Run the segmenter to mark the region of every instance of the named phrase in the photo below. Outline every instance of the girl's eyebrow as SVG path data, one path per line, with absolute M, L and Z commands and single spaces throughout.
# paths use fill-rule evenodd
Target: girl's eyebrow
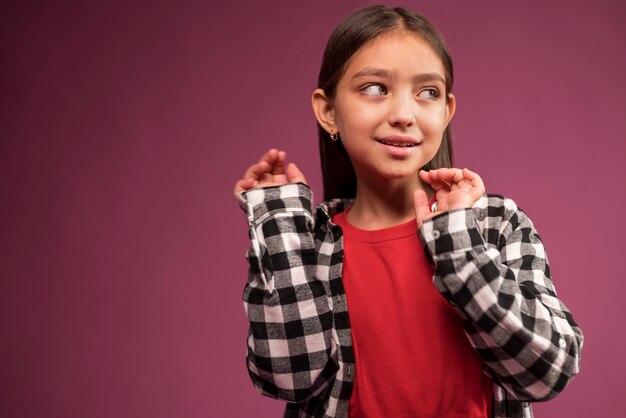
M 398 76 L 396 71 L 378 68 L 367 67 L 360 71 L 359 71 L 352 76 L 352 79 L 355 79 L 363 77 L 374 76 L 390 80 L 395 80 Z M 445 85 L 445 81 L 441 75 L 437 73 L 422 73 L 414 76 L 412 79 L 414 83 L 433 82 L 439 82 Z
M 374 76 L 387 79 L 393 79 L 397 78 L 397 72 L 389 70 L 377 68 L 367 67 L 362 70 L 354 74 L 352 78 L 354 79 L 363 77 Z

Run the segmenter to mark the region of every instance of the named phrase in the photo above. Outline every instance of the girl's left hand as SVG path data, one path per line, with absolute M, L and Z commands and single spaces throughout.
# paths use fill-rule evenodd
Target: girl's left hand
M 479 175 L 465 168 L 461 170 L 456 168 L 443 168 L 428 171 L 420 170 L 419 175 L 422 181 L 430 185 L 436 193 L 437 205 L 437 211 L 431 212 L 427 196 L 423 190 L 419 189 L 414 192 L 414 203 L 418 226 L 421 227 L 422 222 L 444 212 L 459 209 L 469 208 L 475 202 L 485 193 L 485 188 L 482 180 Z

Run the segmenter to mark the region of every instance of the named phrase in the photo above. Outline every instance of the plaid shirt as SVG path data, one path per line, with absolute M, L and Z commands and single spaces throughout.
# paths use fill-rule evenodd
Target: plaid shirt
M 251 246 L 247 254 L 249 274 L 243 297 L 244 307 L 250 322 L 247 344 L 247 366 L 255 387 L 264 395 L 287 401 L 285 417 L 348 417 L 349 401 L 354 382 L 355 360 L 346 297 L 342 281 L 343 242 L 341 229 L 331 222 L 331 217 L 351 204 L 350 200 L 336 199 L 319 205 L 313 215 L 311 190 L 302 183 L 252 189 L 239 195 L 240 203 L 247 214 Z M 567 309 L 556 296 L 543 244 L 531 222 L 512 200 L 496 195 L 485 195 L 470 208 L 446 212 L 424 222 L 418 233 L 427 255 L 435 267 L 433 283 L 464 319 L 465 332 L 493 381 L 493 418 L 532 417 L 529 401 L 548 400 L 558 394 L 579 371 L 583 335 Z

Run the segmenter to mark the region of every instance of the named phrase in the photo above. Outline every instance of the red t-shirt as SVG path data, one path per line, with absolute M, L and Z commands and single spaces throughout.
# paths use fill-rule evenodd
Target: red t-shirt
M 355 384 L 349 403 L 350 417 L 374 417 L 483 418 L 491 416 L 492 381 L 482 371 L 483 364 L 471 346 L 463 330 L 461 318 L 439 292 L 432 282 L 433 268 L 427 260 L 417 234 L 417 225 L 415 220 L 393 227 L 372 231 L 358 229 L 347 222 L 346 211 L 333 216 L 333 221 L 343 229 L 344 249 L 343 280 L 348 304 L 356 365 Z

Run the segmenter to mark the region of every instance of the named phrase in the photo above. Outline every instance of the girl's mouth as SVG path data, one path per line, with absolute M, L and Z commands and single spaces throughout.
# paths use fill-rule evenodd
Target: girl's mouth
M 381 140 L 377 140 L 377 142 L 386 145 L 398 147 L 415 147 L 419 145 L 419 143 L 411 142 L 398 142 Z
M 422 141 L 416 139 L 408 136 L 387 136 L 389 137 L 378 138 L 374 138 L 384 152 L 393 157 L 398 158 L 405 158 L 414 153 L 416 148 L 418 148 Z

